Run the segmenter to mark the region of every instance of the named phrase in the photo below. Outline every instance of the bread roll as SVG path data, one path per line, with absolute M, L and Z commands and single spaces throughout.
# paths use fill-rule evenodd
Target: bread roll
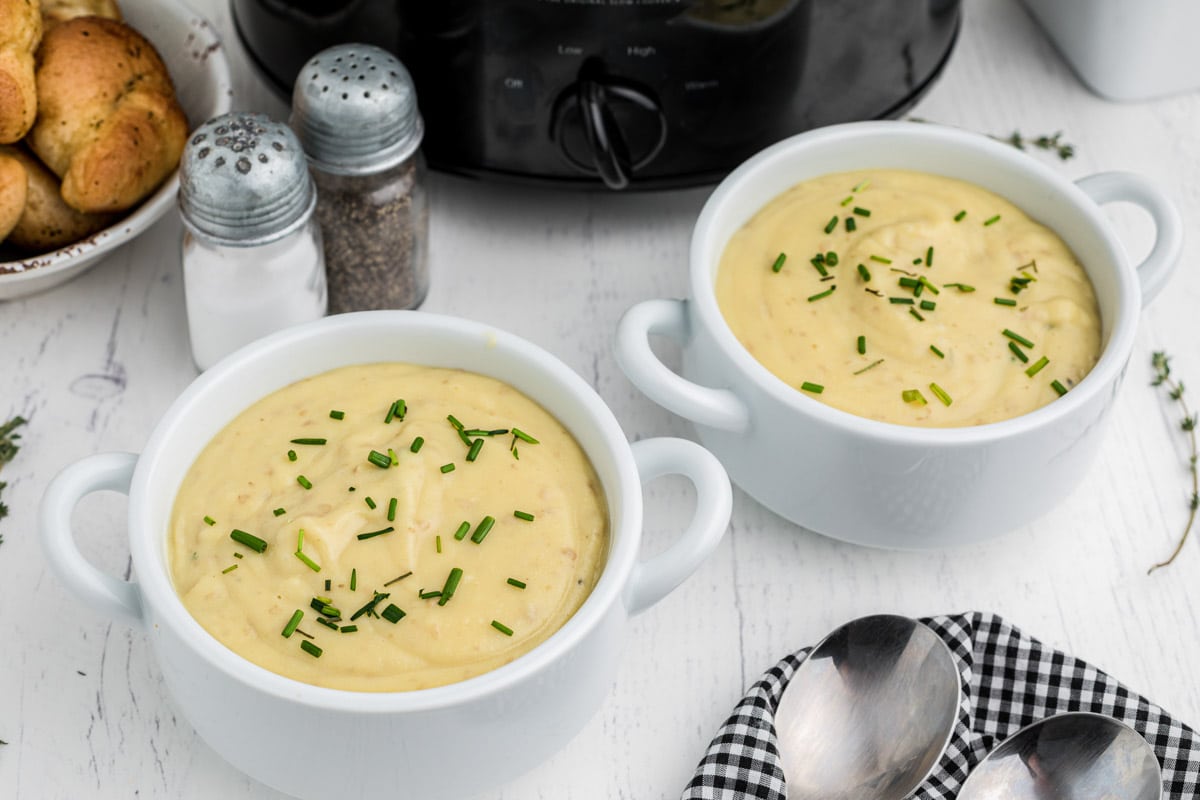
M 151 44 L 135 30 L 120 22 L 97 17 L 79 17 L 49 28 L 39 52 L 36 77 L 40 113 L 28 139 L 30 147 L 62 180 L 62 196 L 68 205 L 84 213 L 127 211 L 153 191 L 177 166 L 188 132 L 188 121 L 176 99 L 168 71 Z
M 34 55 L 42 35 L 42 17 L 36 0 L 0 0 L 0 143 L 12 143 L 22 138 L 34 122 L 37 111 L 37 101 L 34 76 Z
M 100 16 L 115 20 L 123 19 L 115 0 L 41 0 L 40 4 L 44 27 L 48 29 L 55 25 L 80 16 Z
M 18 160 L 0 152 L 0 243 L 4 240 L 15 226 L 23 213 L 26 202 L 27 190 L 26 170 Z
M 17 161 L 26 178 L 26 192 L 23 211 L 4 243 L 31 253 L 41 253 L 57 249 L 96 233 L 115 221 L 116 215 L 83 214 L 67 206 L 62 199 L 57 178 L 31 154 L 19 147 L 0 146 L 0 161 Z

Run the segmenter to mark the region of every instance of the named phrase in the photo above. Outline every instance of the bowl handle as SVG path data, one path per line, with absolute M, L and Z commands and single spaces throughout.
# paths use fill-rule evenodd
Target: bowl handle
M 642 302 L 629 309 L 619 322 L 615 345 L 616 360 L 631 382 L 652 400 L 667 409 L 700 425 L 736 432 L 743 432 L 749 428 L 749 412 L 742 400 L 729 390 L 704 387 L 683 378 L 664 365 L 649 346 L 650 334 L 665 335 L 684 345 L 691 336 L 687 300 L 656 299 Z
M 1075 182 L 1097 205 L 1120 201 L 1134 203 L 1149 213 L 1155 226 L 1156 236 L 1152 250 L 1136 268 L 1142 291 L 1142 306 L 1148 305 L 1164 286 L 1177 265 L 1182 251 L 1183 235 L 1182 218 L 1177 206 L 1156 186 L 1141 175 L 1125 172 L 1107 172 L 1090 175 Z
M 625 593 L 625 605 L 631 617 L 646 610 L 662 599 L 693 573 L 717 546 L 729 524 L 732 508 L 732 489 L 726 472 L 716 457 L 695 442 L 677 438 L 655 438 L 634 443 L 631 448 L 642 482 L 646 483 L 664 475 L 675 474 L 682 475 L 694 484 L 697 501 L 695 512 L 687 527 L 675 542 L 664 551 L 635 565 Z
M 136 454 L 115 452 L 92 455 L 66 468 L 53 479 L 45 491 L 40 510 L 42 545 L 49 564 L 68 588 L 88 606 L 135 627 L 141 627 L 143 616 L 140 592 L 136 583 L 118 579 L 102 572 L 86 560 L 76 545 L 71 528 L 72 513 L 82 497 L 97 491 L 110 490 L 128 494 L 137 458 Z

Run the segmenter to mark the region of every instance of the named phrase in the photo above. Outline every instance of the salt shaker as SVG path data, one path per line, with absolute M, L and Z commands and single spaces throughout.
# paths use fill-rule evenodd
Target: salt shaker
M 180 171 L 179 205 L 185 228 L 181 245 L 187 313 L 193 358 L 202 371 L 239 347 L 276 330 L 323 317 L 327 307 L 325 266 L 320 228 L 314 217 L 316 193 L 301 145 L 291 129 L 257 113 L 234 112 L 211 119 L 195 130 L 184 150 Z
M 329 304 L 331 313 L 382 308 L 412 309 L 422 303 L 429 286 L 426 243 L 428 218 L 424 160 L 418 148 L 424 131 L 410 74 L 395 56 L 380 48 L 363 44 L 342 44 L 323 51 L 310 59 L 300 70 L 293 90 L 291 123 L 306 151 L 319 194 L 317 216 L 323 232 L 329 289 Z

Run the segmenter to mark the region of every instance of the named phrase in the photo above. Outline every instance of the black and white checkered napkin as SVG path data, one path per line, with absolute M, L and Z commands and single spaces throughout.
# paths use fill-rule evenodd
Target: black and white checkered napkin
M 963 689 L 958 722 L 947 750 L 931 775 L 912 796 L 913 800 L 948 800 L 956 796 L 969 771 L 997 743 L 1030 722 L 1065 711 L 1092 711 L 1124 721 L 1144 736 L 1155 749 L 1162 769 L 1164 796 L 1167 800 L 1190 800 L 1200 795 L 1200 741 L 1193 730 L 1091 665 L 1045 646 L 993 614 L 972 613 L 923 619 L 948 645 L 960 668 Z M 754 684 L 712 740 L 681 800 L 784 800 L 787 796 L 772 719 L 786 684 L 811 648 L 805 648 L 779 661 Z

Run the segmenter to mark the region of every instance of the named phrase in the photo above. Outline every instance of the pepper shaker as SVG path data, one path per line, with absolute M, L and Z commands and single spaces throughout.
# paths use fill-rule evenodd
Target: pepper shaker
M 185 228 L 181 245 L 188 324 L 194 361 L 202 371 L 243 345 L 279 329 L 323 317 L 327 306 L 325 267 L 320 229 L 314 217 L 316 193 L 299 140 L 288 127 L 258 113 L 232 112 L 207 121 L 193 133 L 182 155 L 178 201 Z
M 342 44 L 318 53 L 300 69 L 293 91 L 291 123 L 303 145 L 318 189 L 317 217 L 322 228 L 329 285 L 329 304 L 331 313 L 382 308 L 412 309 L 422 302 L 430 286 L 426 250 L 428 219 L 424 160 L 418 148 L 424 131 L 410 74 L 395 56 L 380 48 L 363 44 Z

